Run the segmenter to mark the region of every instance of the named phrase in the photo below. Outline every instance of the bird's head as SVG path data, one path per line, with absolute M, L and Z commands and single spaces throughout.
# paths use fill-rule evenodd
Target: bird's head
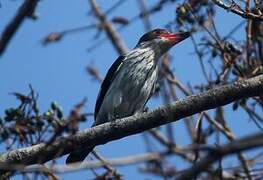
M 161 51 L 160 52 L 160 54 L 162 54 L 166 52 L 172 47 L 178 43 L 182 41 L 190 36 L 190 32 L 186 32 L 174 33 L 168 31 L 164 29 L 155 29 L 143 35 L 140 39 L 137 45 L 137 47 L 149 47 L 155 50 Z

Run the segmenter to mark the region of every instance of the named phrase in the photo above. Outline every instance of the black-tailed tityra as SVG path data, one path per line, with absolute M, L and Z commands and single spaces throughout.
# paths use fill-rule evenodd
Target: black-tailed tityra
M 95 119 L 94 126 L 119 118 L 127 117 L 142 111 L 146 103 L 153 93 L 156 81 L 157 81 L 157 74 L 158 70 L 157 67 L 158 59 L 172 47 L 176 44 L 190 36 L 190 32 L 176 33 L 172 33 L 164 29 L 155 29 L 143 35 L 134 49 L 126 54 L 119 57 L 112 65 L 108 71 L 106 76 L 102 84 L 97 100 L 94 113 Z M 81 161 L 83 161 L 87 155 L 91 152 L 94 147 L 88 147 L 90 148 L 73 151 L 68 157 L 65 163 L 71 163 Z

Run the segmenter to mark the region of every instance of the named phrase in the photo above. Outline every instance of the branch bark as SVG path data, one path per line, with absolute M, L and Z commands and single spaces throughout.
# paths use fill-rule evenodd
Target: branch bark
M 0 156 L 0 163 L 11 163 L 27 165 L 46 162 L 57 157 L 67 154 L 77 149 L 104 144 L 114 140 L 120 139 L 130 135 L 132 135 L 169 123 L 177 121 L 183 118 L 194 114 L 203 111 L 215 108 L 216 107 L 225 105 L 240 99 L 256 96 L 263 94 L 263 75 L 261 75 L 256 77 L 245 80 L 238 81 L 232 84 L 219 87 L 197 95 L 190 96 L 183 100 L 180 100 L 168 105 L 160 107 L 147 113 L 137 114 L 133 116 L 121 119 L 120 119 L 87 129 L 75 135 L 70 136 L 58 139 L 48 146 L 44 143 L 39 144 L 32 146 L 15 150 L 5 153 Z
M 0 55 L 2 55 L 11 39 L 22 23 L 26 17 L 27 16 L 31 15 L 36 7 L 38 2 L 38 0 L 25 0 L 24 2 L 19 9 L 16 15 L 12 20 L 6 27 L 3 32 L 0 38 Z

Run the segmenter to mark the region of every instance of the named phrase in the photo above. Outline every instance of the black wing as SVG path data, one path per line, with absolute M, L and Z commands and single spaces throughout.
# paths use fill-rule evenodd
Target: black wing
M 96 120 L 97 113 L 99 112 L 99 111 L 102 104 L 104 98 L 110 86 L 116 75 L 118 71 L 118 69 L 123 61 L 125 57 L 123 56 L 119 56 L 116 60 L 112 65 L 108 71 L 105 78 L 102 83 L 100 91 L 96 102 L 94 116 Z

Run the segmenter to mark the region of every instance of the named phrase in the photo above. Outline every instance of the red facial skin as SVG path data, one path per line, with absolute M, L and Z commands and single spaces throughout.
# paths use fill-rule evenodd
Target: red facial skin
M 190 33 L 188 32 L 185 32 L 181 33 L 164 33 L 159 35 L 159 37 L 167 39 L 169 42 L 169 44 L 174 45 L 182 41 L 190 36 Z

